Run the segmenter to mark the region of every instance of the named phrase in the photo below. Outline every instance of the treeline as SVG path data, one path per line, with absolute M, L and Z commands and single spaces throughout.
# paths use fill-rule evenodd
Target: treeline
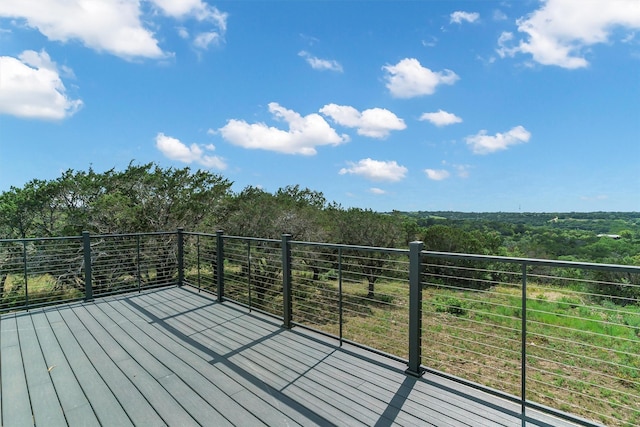
M 640 265 L 640 213 L 521 213 L 395 212 L 379 213 L 359 208 L 345 208 L 327 200 L 321 192 L 295 186 L 288 186 L 271 193 L 256 187 L 248 187 L 238 192 L 232 191 L 232 181 L 207 171 L 161 167 L 151 163 L 142 165 L 131 164 L 123 171 L 110 170 L 105 172 L 68 170 L 55 180 L 32 180 L 20 188 L 13 187 L 0 195 L 0 238 L 48 237 L 78 235 L 83 231 L 100 234 L 172 231 L 180 227 L 188 231 L 212 232 L 221 228 L 229 235 L 278 238 L 284 233 L 292 234 L 294 240 L 300 240 L 384 247 L 406 247 L 411 240 L 424 240 L 426 249 L 435 251 L 575 260 Z M 618 237 L 597 237 L 601 233 Z
M 634 212 L 508 213 L 418 212 L 406 212 L 402 214 L 415 221 L 419 227 L 431 228 L 437 226 L 458 229 L 467 232 L 478 232 L 482 234 L 493 234 L 500 242 L 500 251 L 504 254 L 510 256 L 635 265 L 640 265 L 640 212 Z
M 297 186 L 287 186 L 272 193 L 250 186 L 238 192 L 232 192 L 232 182 L 219 175 L 200 170 L 166 168 L 151 163 L 143 165 L 130 165 L 123 171 L 110 170 L 105 172 L 68 170 L 55 180 L 32 180 L 20 188 L 14 187 L 0 194 L 0 239 L 80 235 L 84 230 L 94 234 L 102 234 L 174 231 L 180 227 L 188 231 L 212 232 L 221 228 L 229 235 L 278 238 L 284 233 L 292 234 L 294 240 L 303 240 L 390 247 L 399 247 L 416 238 L 414 222 L 401 215 L 387 215 L 361 209 L 345 209 L 335 203 L 329 203 L 322 193 Z

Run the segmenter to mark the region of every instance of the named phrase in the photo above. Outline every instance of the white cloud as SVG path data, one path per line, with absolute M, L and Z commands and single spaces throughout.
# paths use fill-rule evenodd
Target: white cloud
M 493 20 L 496 21 L 503 21 L 508 19 L 508 16 L 502 11 L 498 9 L 495 9 L 493 13 Z
M 183 39 L 189 39 L 190 35 L 188 29 L 182 26 L 176 28 L 179 36 Z
M 624 28 L 629 30 L 640 29 L 640 2 L 636 0 L 592 0 L 586 1 L 564 0 L 546 0 L 540 8 L 527 16 L 517 19 L 518 31 L 525 34 L 524 38 L 519 40 L 517 44 L 510 46 L 505 43 L 513 39 L 513 34 L 507 33 L 500 36 L 497 50 L 501 57 L 514 56 L 519 53 L 530 54 L 535 62 L 545 65 L 555 65 L 563 68 L 572 69 L 586 67 L 588 62 L 585 56 L 590 46 L 600 43 L 608 43 L 614 28 Z
M 488 135 L 485 130 L 480 131 L 478 134 L 466 137 L 465 140 L 475 154 L 486 154 L 506 149 L 510 146 L 528 142 L 532 134 L 522 126 L 517 126 L 505 133 L 498 133 L 494 136 Z
M 369 189 L 369 192 L 376 195 L 383 195 L 387 193 L 385 190 L 379 188 L 373 187 Z
M 228 14 L 220 11 L 217 8 L 206 3 L 201 0 L 151 0 L 165 15 L 179 19 L 183 19 L 187 17 L 193 17 L 199 21 L 209 21 L 214 23 L 222 32 L 226 31 L 226 25 Z
M 447 170 L 441 169 L 425 169 L 424 171 L 429 179 L 438 181 L 443 180 L 449 178 L 450 174 Z
M 462 122 L 462 119 L 454 114 L 439 109 L 437 112 L 423 113 L 419 119 L 421 121 L 428 121 L 437 126 L 440 127 Z
M 586 201 L 599 201 L 606 200 L 610 197 L 608 195 L 602 194 L 598 194 L 600 195 L 592 196 L 580 196 L 580 199 Z
M 426 47 L 435 47 L 437 44 L 438 40 L 437 38 L 433 36 L 429 36 L 428 39 L 422 40 L 422 45 Z
M 218 45 L 221 43 L 222 39 L 221 35 L 218 32 L 213 31 L 209 32 L 203 32 L 198 34 L 194 39 L 193 43 L 195 47 L 205 50 L 212 44 L 214 45 Z
M 477 12 L 471 12 L 457 11 L 450 14 L 450 23 L 455 23 L 460 24 L 464 21 L 472 23 L 478 20 L 480 16 Z
M 367 158 L 359 161 L 358 163 L 348 162 L 349 166 L 348 168 L 343 168 L 338 172 L 342 175 L 347 174 L 352 174 L 362 176 L 367 179 L 374 181 L 383 181 L 396 182 L 401 180 L 405 177 L 408 170 L 406 167 L 400 165 L 395 161 L 378 161 Z
M 61 79 L 56 65 L 45 51 L 38 52 L 26 50 L 17 58 L 6 56 L 0 56 L 0 114 L 7 114 L 24 118 L 47 119 L 59 120 L 70 116 L 77 112 L 84 102 L 80 100 L 73 100 L 66 93 L 66 89 Z M 68 68 L 66 73 L 73 73 Z
M 406 128 L 405 122 L 389 110 L 378 108 L 368 109 L 361 112 L 350 106 L 344 106 L 333 104 L 329 104 L 319 109 L 320 113 L 330 117 L 337 124 L 348 127 L 357 128 L 357 134 L 374 138 L 386 138 L 392 130 L 402 130 Z
M 321 59 L 316 57 L 305 51 L 302 51 L 297 54 L 304 58 L 309 65 L 314 69 L 319 70 L 326 70 L 338 72 L 343 72 L 343 68 L 341 64 L 334 60 Z
M 227 166 L 224 160 L 220 157 L 205 154 L 205 150 L 212 151 L 216 148 L 212 144 L 207 145 L 203 148 L 196 144 L 188 146 L 177 139 L 166 135 L 163 133 L 158 133 L 156 137 L 156 146 L 167 158 L 189 164 L 196 163 L 209 168 L 214 168 L 220 170 L 224 170 Z
M 315 112 L 304 117 L 294 111 L 281 107 L 278 103 L 272 102 L 269 106 L 269 111 L 277 118 L 282 120 L 288 124 L 289 129 L 285 131 L 262 123 L 250 124 L 242 120 L 231 119 L 219 131 L 223 138 L 232 144 L 251 149 L 261 149 L 290 154 L 315 155 L 317 152 L 315 146 L 330 145 L 336 146 L 349 140 L 348 135 L 338 135 L 334 129 L 327 123 L 323 117 Z
M 385 77 L 387 82 L 386 86 L 394 97 L 403 98 L 408 98 L 433 94 L 437 86 L 443 84 L 453 85 L 459 78 L 457 74 L 450 70 L 446 70 L 439 72 L 435 72 L 427 68 L 422 66 L 418 60 L 414 58 L 406 58 L 394 65 L 387 65 L 382 68 L 388 73 Z
M 156 37 L 151 29 L 153 16 L 149 14 L 143 15 L 144 2 L 137 0 L 1 0 L 0 4 L 0 17 L 17 19 L 15 25 L 22 25 L 25 21 L 27 26 L 36 29 L 52 41 L 66 42 L 76 40 L 91 49 L 102 52 L 106 52 L 125 59 L 144 58 L 164 58 L 172 55 L 162 50 Z M 151 0 L 158 10 L 171 18 L 180 19 L 193 18 L 200 22 L 206 22 L 209 28 L 198 35 L 194 40 L 198 48 L 205 48 L 215 42 L 223 41 L 227 26 L 227 14 L 200 0 Z M 184 28 L 178 31 L 183 38 L 188 37 L 188 31 Z
M 0 17 L 24 19 L 29 27 L 36 28 L 50 40 L 63 42 L 78 40 L 88 47 L 100 51 L 105 51 L 123 58 L 145 57 L 150 58 L 160 58 L 166 56 L 159 47 L 153 33 L 143 26 L 140 19 L 140 2 L 136 0 L 81 0 L 77 1 L 59 0 L 1 0 L 0 5 Z
M 228 14 L 217 9 L 217 8 L 206 3 L 201 0 L 151 0 L 164 14 L 173 18 L 183 20 L 187 18 L 193 18 L 201 22 L 207 22 L 212 26 L 206 31 L 198 32 L 193 39 L 193 45 L 197 48 L 203 50 L 207 49 L 212 45 L 219 45 L 223 43 L 227 27 Z M 183 26 L 179 30 L 179 36 L 184 39 L 189 39 L 189 33 Z
M 468 178 L 470 174 L 470 169 L 473 168 L 469 165 L 460 165 L 454 164 L 453 167 L 456 171 L 458 176 L 461 178 Z

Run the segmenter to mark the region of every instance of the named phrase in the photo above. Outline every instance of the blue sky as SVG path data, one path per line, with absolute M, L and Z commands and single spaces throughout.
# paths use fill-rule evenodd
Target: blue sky
M 27 0 L 1 0 L 0 5 L 0 192 L 35 179 L 56 179 L 64 170 L 123 169 L 131 162 L 206 169 L 232 180 L 236 191 L 253 184 L 271 192 L 293 183 L 323 192 L 329 201 L 381 211 L 423 210 L 555 212 L 578 211 L 640 211 L 640 0 L 384 1 Z

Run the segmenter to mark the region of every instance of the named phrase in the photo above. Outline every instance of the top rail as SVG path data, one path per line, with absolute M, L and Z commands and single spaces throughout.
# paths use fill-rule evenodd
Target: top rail
M 5 239 L 0 239 L 0 243 L 22 243 L 46 241 L 56 241 L 73 240 L 82 239 L 81 235 L 76 236 L 72 236 L 52 237 L 39 237 L 27 238 Z
M 385 248 L 368 246 L 354 245 L 338 244 L 324 243 L 304 241 L 293 241 L 289 242 L 293 245 L 322 247 L 332 249 L 338 249 L 361 250 L 375 252 L 393 253 L 398 254 L 409 254 L 409 249 L 393 248 Z
M 14 238 L 16 239 L 0 239 L 0 243 L 14 243 L 29 242 L 52 241 L 82 239 L 83 235 L 79 235 L 75 236 L 68 236 L 46 237 Z M 165 231 L 161 232 L 152 232 L 130 233 L 97 234 L 89 234 L 93 238 L 109 238 L 124 237 L 147 236 L 170 235 L 175 235 L 176 231 Z
M 602 270 L 619 272 L 640 273 L 640 266 L 610 264 L 592 263 L 575 261 L 555 260 L 550 260 L 531 258 L 510 257 L 447 252 L 427 251 L 421 251 L 423 256 L 433 258 L 461 260 L 484 261 L 517 264 L 570 268 L 575 268 L 593 270 Z

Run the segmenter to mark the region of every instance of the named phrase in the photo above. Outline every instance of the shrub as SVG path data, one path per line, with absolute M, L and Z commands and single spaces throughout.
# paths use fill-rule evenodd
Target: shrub
M 445 312 L 457 316 L 463 316 L 467 314 L 467 310 L 465 304 L 457 298 L 450 296 L 444 297 L 437 297 L 435 303 L 435 312 Z

